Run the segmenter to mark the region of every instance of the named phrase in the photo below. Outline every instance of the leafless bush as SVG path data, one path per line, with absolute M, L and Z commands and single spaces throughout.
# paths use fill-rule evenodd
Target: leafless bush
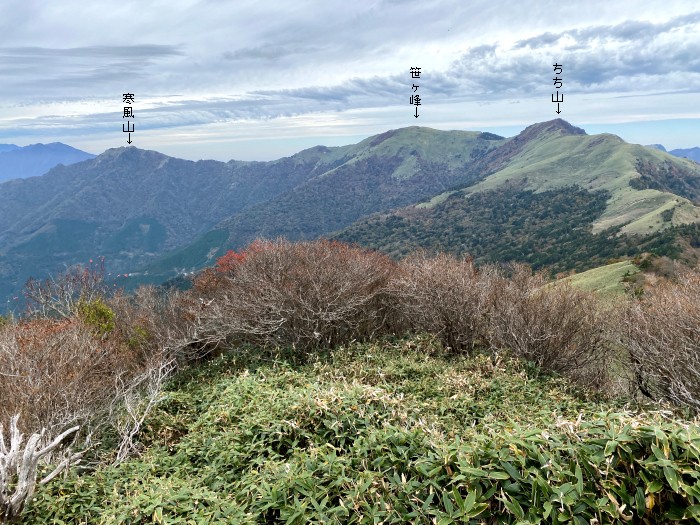
M 10 420 L 9 441 L 8 446 L 0 424 L 0 522 L 15 519 L 34 490 L 40 460 L 54 465 L 52 472 L 38 483 L 47 483 L 63 470 L 77 463 L 83 453 L 74 453 L 71 446 L 60 446 L 69 434 L 75 440 L 80 427 L 82 448 L 89 448 L 94 430 L 108 426 L 118 433 L 119 441 L 115 456 L 116 464 L 137 450 L 136 437 L 149 413 L 160 399 L 164 383 L 175 368 L 176 349 L 185 335 L 176 295 L 163 296 L 152 289 L 140 289 L 131 299 L 119 294 L 106 304 L 100 277 L 89 271 L 67 273 L 56 280 L 27 283 L 27 294 L 32 306 L 27 319 L 7 320 L 0 327 L 0 422 Z M 23 432 L 31 435 L 23 445 Z
M 646 291 L 642 300 L 630 302 L 626 312 L 626 321 L 623 325 L 623 340 L 628 349 L 637 387 L 647 396 L 658 400 L 662 399 L 700 412 L 700 273 L 687 271 L 679 273 L 675 281 L 665 281 Z
M 491 345 L 495 348 L 507 348 L 519 356 L 534 363 L 540 368 L 566 375 L 588 387 L 602 388 L 606 380 L 606 372 L 611 355 L 605 313 L 599 300 L 594 294 L 576 289 L 567 283 L 548 284 L 548 278 L 542 273 L 533 274 L 529 267 L 515 264 L 507 274 L 503 272 L 489 282 L 489 328 Z
M 3 424 L 0 422 L 0 523 L 10 523 L 18 520 L 26 501 L 32 497 L 36 486 L 40 460 L 58 450 L 69 436 L 75 436 L 79 429 L 78 425 L 66 430 L 46 444 L 45 431 L 32 434 L 25 444 L 24 437 L 18 426 L 19 415 L 15 415 L 10 419 L 8 440 L 6 442 Z M 63 458 L 51 471 L 47 476 L 39 480 L 39 484 L 45 484 L 49 482 L 67 468 L 80 462 L 83 452 L 73 453 L 69 446 L 64 448 Z
M 95 335 L 94 330 L 78 318 L 63 320 L 37 319 L 17 323 L 0 331 L 0 420 L 5 420 L 18 413 L 23 414 L 24 431 L 46 428 L 52 433 L 76 422 L 89 420 L 97 408 L 108 404 L 114 392 L 115 378 L 133 374 L 134 360 L 125 350 L 110 340 L 103 340 Z
M 395 264 L 384 255 L 335 242 L 321 241 L 292 243 L 282 240 L 257 242 L 233 268 L 225 273 L 204 275 L 195 285 L 188 314 L 194 330 L 192 335 L 195 340 L 211 347 L 223 343 L 246 341 L 264 345 L 291 345 L 300 349 L 334 345 L 356 339 L 369 339 L 383 329 L 386 312 L 384 290 Z
M 95 327 L 85 323 L 79 315 L 66 319 L 34 318 L 5 326 L 0 331 L 0 421 L 22 412 L 22 429 L 26 432 L 35 432 L 46 427 L 48 436 L 55 435 L 70 425 L 78 424 L 87 430 L 84 437 L 89 438 L 96 429 L 108 427 L 117 432 L 120 441 L 116 451 L 116 462 L 121 461 L 137 449 L 135 439 L 145 419 L 159 400 L 165 381 L 175 369 L 177 338 L 171 335 L 166 314 L 167 299 L 156 296 L 152 290 L 143 290 L 136 296 L 145 300 L 140 307 L 127 307 L 117 299 L 111 305 L 120 307 L 119 313 L 124 315 L 106 338 L 95 331 Z M 128 329 L 124 322 L 133 322 L 132 330 Z M 151 309 L 147 315 L 141 308 Z
M 445 347 L 458 351 L 472 350 L 476 344 L 486 344 L 486 332 L 487 288 L 486 284 L 494 273 L 490 267 L 479 272 L 470 258 L 460 259 L 444 254 L 432 257 L 423 252 L 417 254 L 401 263 L 399 270 L 390 282 L 389 288 L 398 308 L 411 330 L 417 332 L 427 332 L 437 335 Z
M 37 315 L 49 317 L 69 318 L 75 313 L 79 302 L 91 302 L 99 298 L 104 297 L 106 292 L 103 281 L 104 271 L 104 259 L 100 258 L 98 263 L 93 263 L 89 266 L 76 265 L 58 276 L 47 278 L 43 280 L 29 279 L 25 286 L 24 294 L 28 316 Z
M 115 328 L 113 336 L 139 355 L 142 362 L 150 362 L 155 358 L 157 362 L 166 362 L 178 357 L 179 350 L 192 340 L 191 326 L 186 322 L 187 307 L 189 302 L 182 293 L 174 290 L 164 291 L 151 286 L 141 286 L 132 294 L 128 295 L 120 292 L 106 301 L 115 314 Z

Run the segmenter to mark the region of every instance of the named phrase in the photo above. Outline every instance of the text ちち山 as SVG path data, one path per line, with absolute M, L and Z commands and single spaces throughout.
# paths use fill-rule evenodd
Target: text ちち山
M 563 74 L 563 65 L 556 63 L 553 65 L 555 76 L 554 80 L 553 78 L 554 86 L 556 89 L 556 97 L 553 92 L 551 99 L 553 103 L 557 103 L 556 113 L 560 115 L 561 111 L 560 104 L 564 103 L 563 102 L 563 91 L 561 94 L 559 91 L 563 86 L 563 78 L 559 76 Z

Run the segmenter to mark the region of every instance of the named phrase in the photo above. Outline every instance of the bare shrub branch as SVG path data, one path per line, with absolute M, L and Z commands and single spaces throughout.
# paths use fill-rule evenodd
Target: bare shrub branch
M 486 323 L 485 316 L 488 298 L 485 283 L 490 279 L 492 272 L 491 268 L 478 272 L 470 258 L 460 259 L 444 254 L 430 256 L 424 251 L 402 262 L 398 271 L 389 283 L 389 291 L 407 326 L 414 332 L 428 332 L 438 336 L 446 348 L 458 351 L 470 351 L 479 343 L 486 344 Z
M 99 262 L 94 266 L 88 267 L 77 265 L 57 276 L 47 278 L 42 281 L 31 278 L 27 281 L 24 291 L 24 296 L 26 300 L 27 316 L 39 315 L 43 317 L 49 317 L 70 318 L 75 312 L 79 302 L 91 302 L 105 296 L 106 292 L 103 281 L 104 273 L 104 259 L 100 258 Z
M 66 438 L 77 433 L 80 427 L 75 426 L 62 432 L 49 443 L 40 449 L 46 431 L 32 434 L 23 447 L 24 437 L 18 426 L 19 414 L 10 418 L 9 435 L 9 447 L 5 439 L 4 427 L 0 422 L 0 522 L 12 522 L 18 519 L 26 503 L 33 495 L 36 485 L 40 460 L 56 450 L 61 446 Z M 73 453 L 68 450 L 63 461 L 53 468 L 49 474 L 38 482 L 45 485 L 70 466 L 78 463 L 85 452 Z
M 602 388 L 607 381 L 607 371 L 611 353 L 605 311 L 595 294 L 576 289 L 569 284 L 560 282 L 548 284 L 548 278 L 543 273 L 533 273 L 526 265 L 513 265 L 507 274 L 502 272 L 490 282 L 489 330 L 491 345 L 495 348 L 506 348 L 528 361 L 534 362 L 539 368 L 563 374 L 590 388 Z
M 623 339 L 628 349 L 637 387 L 647 396 L 657 400 L 666 400 L 678 405 L 692 408 L 695 412 L 700 412 L 700 274 L 695 271 L 678 272 L 676 281 L 665 281 L 646 291 L 642 300 L 630 302 L 623 327 Z
M 138 449 L 135 439 L 140 431 L 145 420 L 150 414 L 154 407 L 162 400 L 164 384 L 175 369 L 175 359 L 154 362 L 149 368 L 127 383 L 118 378 L 118 392 L 112 404 L 112 412 L 117 412 L 121 414 L 113 416 L 114 426 L 121 438 L 113 464 L 118 464 L 134 454 Z
M 371 338 L 383 328 L 386 313 L 385 288 L 395 264 L 384 255 L 335 242 L 323 241 L 291 243 L 283 240 L 271 241 L 258 241 L 255 246 L 230 272 L 204 275 L 196 284 L 193 293 L 205 296 L 192 297 L 187 312 L 192 322 L 192 341 L 217 348 L 220 344 L 246 341 L 264 345 L 289 345 L 303 350 L 321 346 L 328 347 L 354 339 L 363 340 Z M 207 278 L 214 283 L 203 283 Z
M 25 414 L 23 421 L 26 429 L 46 428 L 52 431 L 80 421 L 86 421 L 102 406 L 108 404 L 113 394 L 113 378 L 115 374 L 124 373 L 134 363 L 115 342 L 96 337 L 92 328 L 85 325 L 78 319 L 61 320 L 34 319 L 30 321 L 23 321 L 0 333 L 0 417 L 8 418 L 17 413 Z

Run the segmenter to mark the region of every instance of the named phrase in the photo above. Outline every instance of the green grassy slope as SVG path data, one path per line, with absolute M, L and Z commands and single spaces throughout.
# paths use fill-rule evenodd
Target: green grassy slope
M 564 280 L 581 289 L 600 292 L 602 294 L 612 296 L 617 296 L 625 293 L 625 288 L 622 279 L 635 274 L 641 270 L 631 261 L 623 261 L 599 267 L 565 278 Z
M 509 181 L 519 180 L 526 181 L 526 188 L 539 192 L 574 184 L 590 190 L 606 190 L 610 194 L 605 213 L 595 222 L 593 231 L 598 232 L 615 226 L 624 225 L 622 233 L 650 234 L 670 225 L 660 215 L 670 208 L 681 208 L 683 213 L 676 218 L 675 224 L 700 221 L 700 210 L 686 198 L 657 189 L 633 187 L 635 179 L 640 179 L 640 164 L 647 163 L 654 165 L 667 164 L 677 168 L 684 177 L 700 182 L 700 166 L 684 159 L 676 159 L 665 153 L 640 146 L 626 143 L 616 136 L 607 134 L 588 136 L 568 136 L 556 133 L 544 134 L 530 143 L 507 167 L 472 187 L 470 191 L 481 191 L 495 188 Z M 690 197 L 697 197 L 697 192 L 693 192 Z
M 621 225 L 621 233 L 650 234 L 673 225 L 700 222 L 700 209 L 693 204 L 700 199 L 700 164 L 674 157 L 666 153 L 641 146 L 627 143 L 615 135 L 603 134 L 590 136 L 572 132 L 565 121 L 556 120 L 531 126 L 520 135 L 528 137 L 523 146 L 504 167 L 468 189 L 473 192 L 492 190 L 508 183 L 523 182 L 526 189 L 539 192 L 575 185 L 592 191 L 605 190 L 610 195 L 605 211 L 592 226 L 595 233 Z M 419 206 L 429 207 L 443 201 L 449 193 L 435 197 Z M 674 211 L 672 221 L 664 220 L 663 212 Z
M 678 255 L 680 246 L 684 235 L 696 236 L 695 231 L 700 223 L 700 209 L 693 203 L 700 202 L 700 165 L 656 150 L 626 143 L 616 136 L 607 134 L 589 136 L 560 119 L 530 126 L 517 136 L 504 142 L 488 156 L 500 162 L 481 163 L 486 177 L 472 185 L 450 189 L 414 206 L 362 219 L 332 236 L 339 239 L 386 251 L 399 257 L 416 248 L 446 251 L 457 254 L 468 253 L 480 261 L 496 262 L 514 260 L 551 268 L 556 271 L 572 269 L 579 271 L 606 264 L 609 259 L 635 255 L 645 250 L 664 255 Z

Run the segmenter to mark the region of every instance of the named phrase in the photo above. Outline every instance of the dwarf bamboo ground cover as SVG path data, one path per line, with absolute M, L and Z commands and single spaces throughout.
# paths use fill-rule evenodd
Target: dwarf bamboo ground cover
M 25 513 L 27 523 L 651 523 L 700 516 L 700 432 L 693 422 L 672 419 L 666 412 L 632 412 L 619 403 L 584 397 L 561 378 L 539 374 L 531 367 L 504 354 L 446 355 L 434 338 L 415 337 L 339 348 L 302 363 L 297 355 L 245 347 L 179 373 L 167 387 L 165 400 L 150 416 L 139 439 L 144 452 L 139 458 L 68 475 L 50 486 L 41 487 Z

